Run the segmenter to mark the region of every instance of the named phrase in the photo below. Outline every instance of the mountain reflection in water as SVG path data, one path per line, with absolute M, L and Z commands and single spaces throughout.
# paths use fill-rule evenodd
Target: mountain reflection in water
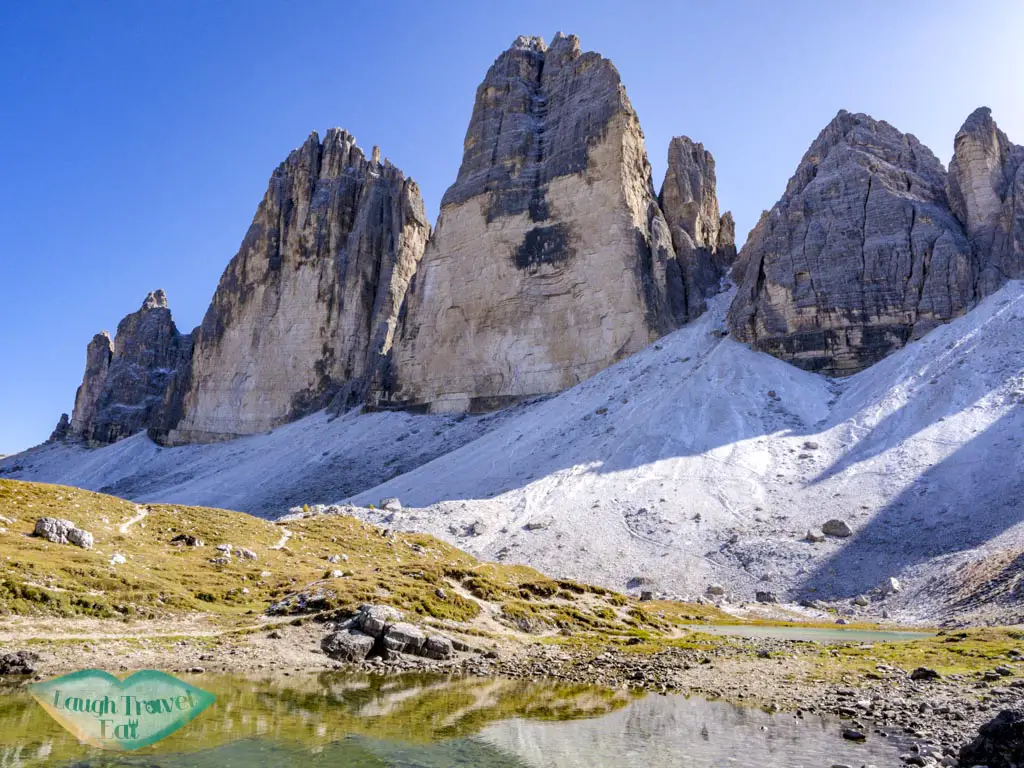
M 3 768 L 133 766 L 140 768 L 250 768 L 254 766 L 378 768 L 630 768 L 749 766 L 753 768 L 800 768 L 840 762 L 898 764 L 899 745 L 877 737 L 858 745 L 841 740 L 839 723 L 784 714 L 774 716 L 758 710 L 680 696 L 662 696 L 545 681 L 409 676 L 372 676 L 335 673 L 259 680 L 207 675 L 188 677 L 189 681 L 216 694 L 219 699 L 198 719 L 160 743 L 131 754 L 107 752 L 83 746 L 48 716 L 21 687 L 0 690 L 0 764 Z

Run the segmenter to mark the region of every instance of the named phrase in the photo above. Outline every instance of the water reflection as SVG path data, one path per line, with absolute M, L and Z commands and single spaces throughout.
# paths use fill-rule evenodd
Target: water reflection
M 0 768 L 28 768 L 41 765 L 230 768 L 256 765 L 369 768 L 584 768 L 735 765 L 763 768 L 831 765 L 835 762 L 897 764 L 898 747 L 877 738 L 861 746 L 841 741 L 838 724 L 766 713 L 693 698 L 648 696 L 587 686 L 497 679 L 326 675 L 257 680 L 205 675 L 188 680 L 218 695 L 217 702 L 195 721 L 162 742 L 129 755 L 102 752 L 79 744 L 21 689 L 8 689 L 0 694 Z

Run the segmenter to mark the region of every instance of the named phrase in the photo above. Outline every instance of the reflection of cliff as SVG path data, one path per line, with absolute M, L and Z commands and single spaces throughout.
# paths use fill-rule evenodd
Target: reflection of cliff
M 291 765 L 356 766 L 471 766 L 475 768 L 526 768 L 527 764 L 504 754 L 500 748 L 470 739 L 487 724 L 513 718 L 556 720 L 596 717 L 626 706 L 635 696 L 629 692 L 599 689 L 589 686 L 478 678 L 452 679 L 414 675 L 400 677 L 326 674 L 283 680 L 251 680 L 228 677 L 190 679 L 217 696 L 217 704 L 180 731 L 159 742 L 159 766 Z M 80 758 L 86 755 L 76 738 L 65 731 L 21 689 L 0 690 L 0 767 L 27 768 Z M 78 766 L 154 765 L 152 754 L 141 761 L 95 752 L 103 758 L 74 763 Z M 319 762 L 310 763 L 310 748 L 316 748 Z M 246 764 L 248 755 L 261 756 Z
M 757 709 L 737 707 L 729 704 L 679 696 L 649 696 L 624 709 L 601 718 L 554 724 L 517 720 L 498 722 L 482 730 L 480 739 L 523 760 L 533 768 L 688 768 L 792 768 L 798 766 L 876 763 L 880 765 L 899 764 L 900 744 L 872 739 L 863 745 L 842 741 L 839 724 L 808 717 L 800 719 L 788 714 L 772 715 Z

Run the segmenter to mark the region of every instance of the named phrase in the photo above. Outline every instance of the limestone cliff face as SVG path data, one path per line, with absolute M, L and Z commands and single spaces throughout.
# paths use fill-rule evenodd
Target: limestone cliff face
M 383 403 L 450 411 L 486 409 L 532 395 L 563 390 L 645 345 L 674 326 L 668 276 L 674 256 L 668 228 L 654 195 L 642 131 L 613 64 L 596 53 L 582 53 L 576 38 L 558 35 L 548 48 L 541 39 L 521 37 L 497 59 L 479 86 L 458 176 L 443 198 L 440 218 L 410 291 L 389 375 L 378 395 Z
M 719 214 L 714 157 L 700 144 L 685 136 L 672 138 L 669 146 L 667 171 L 659 196 L 659 202 L 670 229 L 678 270 L 673 270 L 669 278 L 677 283 L 669 291 L 674 317 L 679 325 L 696 318 L 706 310 L 706 299 L 718 293 L 722 279 L 731 268 L 736 257 L 735 226 L 731 213 Z
M 113 343 L 106 332 L 96 335 L 88 346 L 86 368 L 82 384 L 78 391 L 68 434 L 92 442 L 109 443 L 154 426 L 161 421 L 166 397 L 187 365 L 192 349 L 192 337 L 179 333 L 174 323 L 163 291 L 158 290 L 149 294 L 139 310 L 128 315 L 120 322 Z
M 911 339 L 968 310 L 975 301 L 976 258 L 960 224 L 950 210 L 946 194 L 946 174 L 939 160 L 915 138 L 869 116 L 842 111 L 820 134 L 802 160 L 783 197 L 756 225 L 742 251 L 734 275 L 740 286 L 728 318 L 735 337 L 801 367 L 834 375 L 850 374 L 867 367 Z
M 263 431 L 334 402 L 340 405 L 361 400 L 390 347 L 401 302 L 430 232 L 417 185 L 387 161 L 379 162 L 379 150 L 368 160 L 349 133 L 332 128 L 322 143 L 315 132 L 277 168 L 239 251 L 226 268 L 196 338 L 188 387 L 181 395 L 180 407 L 170 406 L 165 438 L 170 443 L 217 440 Z
M 1004 133 L 998 129 L 989 109 L 981 107 L 969 116 L 955 138 L 955 153 L 949 168 L 949 198 L 952 209 L 963 224 L 979 259 L 978 290 L 981 296 L 995 292 L 1007 279 L 1024 279 L 1024 147 L 1012 144 Z

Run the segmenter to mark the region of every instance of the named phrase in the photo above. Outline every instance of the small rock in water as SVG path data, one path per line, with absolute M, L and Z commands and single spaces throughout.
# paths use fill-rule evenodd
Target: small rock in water
M 864 733 L 854 728 L 844 728 L 842 732 L 842 737 L 847 740 L 854 741 L 863 741 L 867 738 Z

